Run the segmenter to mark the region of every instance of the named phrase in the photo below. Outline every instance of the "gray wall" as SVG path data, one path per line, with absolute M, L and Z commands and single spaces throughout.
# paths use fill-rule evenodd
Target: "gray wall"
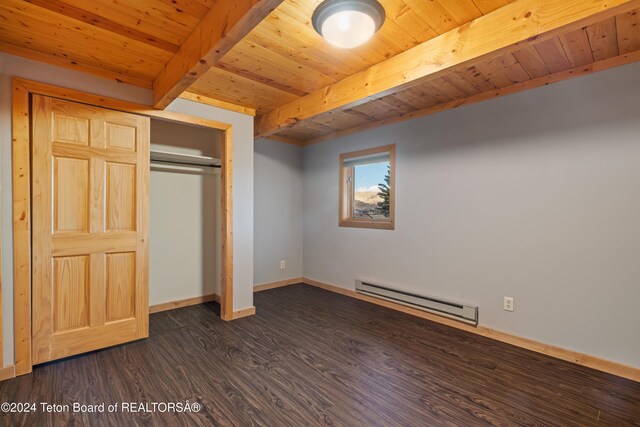
M 220 295 L 221 270 L 220 231 L 221 227 L 220 180 L 219 169 L 175 166 L 152 163 L 150 182 L 150 273 L 149 304 L 153 305 L 216 293 Z M 156 150 L 220 158 L 221 132 L 214 129 L 191 126 L 151 119 L 151 149 Z
M 0 174 L 2 242 L 2 277 L 4 365 L 11 364 L 13 360 L 13 289 L 11 155 L 11 81 L 14 76 L 147 105 L 151 104 L 151 92 L 147 90 L 74 71 L 6 54 L 0 53 Z M 234 213 L 233 217 L 234 235 L 233 257 L 234 261 L 234 310 L 239 310 L 253 306 L 253 117 L 185 100 L 179 99 L 169 105 L 168 110 L 219 121 L 232 124 L 234 137 L 233 152 L 233 193 Z
M 374 280 L 430 295 L 478 304 L 482 325 L 640 368 L 640 178 L 640 62 L 588 76 L 304 148 L 304 276 L 353 290 L 355 278 Z M 396 200 L 396 231 L 346 228 L 337 227 L 338 197 L 338 155 L 342 152 L 397 142 Z M 515 297 L 515 313 L 503 311 L 503 296 Z
M 254 156 L 254 169 L 255 173 L 254 196 L 254 284 L 259 284 L 275 282 L 302 276 L 302 147 L 263 139 L 255 141 Z M 280 269 L 280 260 L 285 260 L 285 270 Z

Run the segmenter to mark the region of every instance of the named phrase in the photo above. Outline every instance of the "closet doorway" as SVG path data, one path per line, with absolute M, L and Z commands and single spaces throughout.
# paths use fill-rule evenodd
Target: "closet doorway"
M 37 314 L 32 320 L 33 309 L 41 309 L 34 305 L 32 300 L 33 284 L 32 280 L 38 276 L 34 274 L 34 270 L 50 263 L 55 267 L 55 254 L 47 252 L 35 253 L 36 245 L 33 244 L 34 239 L 42 237 L 34 235 L 33 222 L 33 215 L 48 216 L 54 222 L 58 220 L 55 216 L 55 205 L 47 215 L 43 215 L 42 208 L 38 208 L 40 212 L 33 212 L 39 204 L 33 202 L 33 198 L 39 195 L 33 193 L 32 186 L 32 180 L 35 176 L 32 167 L 33 156 L 32 145 L 33 99 L 37 97 L 45 97 L 65 104 L 64 110 L 69 104 L 85 112 L 97 107 L 104 113 L 105 117 L 109 116 L 116 117 L 116 121 L 123 117 L 140 117 L 140 123 L 148 123 L 141 128 L 142 133 L 146 132 L 143 128 L 147 127 L 150 119 L 161 121 L 160 127 L 172 122 L 199 128 L 208 128 L 216 130 L 218 143 L 212 141 L 219 153 L 211 152 L 211 158 L 216 153 L 219 159 L 218 190 L 211 200 L 218 199 L 219 207 L 216 213 L 218 218 L 216 233 L 219 241 L 216 248 L 220 266 L 217 273 L 219 277 L 219 287 L 220 317 L 224 320 L 230 320 L 234 319 L 233 306 L 233 268 L 232 253 L 233 249 L 232 214 L 232 125 L 207 119 L 159 110 L 155 110 L 150 107 L 95 95 L 73 90 L 21 79 L 14 79 L 13 86 L 12 110 L 13 114 L 12 129 L 13 134 L 12 157 L 13 198 L 14 272 L 14 324 L 15 368 L 16 375 L 22 375 L 31 372 L 33 364 L 87 351 L 84 345 L 79 345 L 85 338 L 81 337 L 75 342 L 72 337 L 67 340 L 63 340 L 70 348 L 57 347 L 45 358 L 34 357 L 32 344 L 33 334 L 41 325 L 35 325 L 33 320 L 41 321 Z M 127 203 L 119 198 L 123 193 L 115 191 L 112 195 L 116 204 L 112 206 L 112 219 L 120 218 L 111 225 L 108 219 L 109 212 L 92 217 L 92 204 L 101 207 L 95 208 L 93 212 L 98 212 L 102 209 L 110 210 L 110 205 L 106 199 L 110 194 L 105 192 L 105 204 L 97 200 L 91 200 L 91 194 L 102 194 L 101 191 L 85 192 L 88 205 L 84 205 L 83 199 L 74 193 L 73 185 L 65 186 L 71 191 L 60 195 L 62 201 L 80 200 L 77 206 L 86 206 L 87 210 L 81 212 L 70 208 L 65 211 L 68 215 L 61 223 L 61 231 L 67 232 L 63 228 L 69 226 L 76 227 L 69 232 L 74 234 L 74 238 L 88 238 L 85 252 L 65 264 L 61 265 L 59 278 L 63 279 L 68 288 L 67 301 L 81 302 L 91 309 L 93 303 L 89 294 L 95 281 L 90 280 L 91 268 L 95 260 L 96 267 L 100 266 L 99 260 L 104 260 L 106 264 L 109 254 L 131 253 L 132 244 L 136 246 L 136 274 L 137 278 L 133 288 L 141 286 L 140 290 L 133 290 L 128 288 L 133 282 L 128 283 L 125 276 L 114 277 L 114 291 L 119 292 L 126 288 L 130 291 L 129 295 L 137 294 L 133 318 L 130 313 L 122 311 L 131 305 L 126 304 L 122 306 L 116 305 L 118 297 L 114 295 L 115 300 L 110 305 L 111 311 L 118 319 L 107 319 L 109 312 L 107 301 L 103 301 L 93 305 L 93 313 L 81 310 L 72 311 L 78 316 L 56 319 L 56 313 L 50 310 L 46 312 L 44 316 L 50 325 L 55 325 L 56 320 L 64 322 L 60 325 L 74 326 L 79 333 L 91 326 L 91 322 L 95 320 L 105 320 L 105 324 L 111 323 L 116 326 L 121 322 L 128 322 L 128 319 L 136 319 L 130 324 L 142 325 L 123 342 L 146 337 L 148 333 L 146 325 L 148 321 L 148 304 L 147 297 L 149 272 L 148 253 L 149 238 L 154 238 L 143 228 L 136 228 L 135 233 L 130 230 L 119 230 L 124 234 L 136 234 L 133 242 L 118 242 L 113 246 L 109 246 L 104 240 L 112 237 L 107 226 L 117 228 L 125 225 L 124 216 L 117 216 L 127 212 L 148 222 L 150 206 L 148 199 L 137 197 L 139 193 L 143 195 L 149 192 L 148 181 L 150 170 L 149 164 L 150 158 L 149 145 L 143 142 L 141 146 L 144 150 L 144 160 L 135 162 L 136 167 L 141 169 L 142 182 L 137 184 Z M 73 141 L 69 140 L 67 145 L 56 147 L 56 142 L 52 145 L 58 154 L 62 154 L 70 159 L 67 163 L 63 178 L 69 182 L 78 182 L 81 188 L 86 180 L 88 189 L 103 178 L 92 178 L 91 166 L 87 172 L 81 166 L 85 163 L 98 165 L 110 161 L 115 164 L 125 164 L 121 160 L 130 155 L 123 152 L 130 146 L 118 146 L 120 139 L 125 142 L 126 138 L 114 139 L 113 153 L 106 150 L 108 137 L 103 144 L 97 141 L 95 147 L 81 139 L 75 142 L 82 142 L 76 146 L 86 145 L 86 148 L 72 149 Z M 81 118 L 75 118 L 61 111 L 61 121 L 53 126 L 62 126 L 62 139 L 82 128 L 83 123 L 88 123 L 92 130 L 87 132 L 99 132 L 99 125 L 93 125 L 90 117 L 88 122 Z M 43 300 L 47 298 L 53 300 L 55 293 L 55 283 L 44 290 Z M 124 259 L 120 255 L 112 257 L 112 263 L 113 271 L 120 270 L 119 266 Z M 90 349 L 101 348 L 99 332 L 97 328 L 91 339 L 99 344 L 92 345 Z M 49 338 L 51 342 L 57 341 L 56 332 L 61 336 L 66 334 L 66 330 L 55 331 L 53 326 Z M 130 131 L 116 124 L 110 132 L 125 134 Z M 125 178 L 124 170 L 115 170 L 113 178 Z M 107 278 L 109 266 L 105 265 L 104 274 L 99 272 L 98 276 Z M 97 296 L 106 298 L 106 291 L 97 290 Z M 105 224 L 104 230 L 94 226 L 93 222 Z M 84 297 L 74 292 L 82 288 L 85 292 Z M 106 338 L 104 346 L 114 344 Z M 55 165 L 53 165 L 52 173 L 55 180 Z M 50 155 L 48 160 L 55 161 L 55 152 L 52 159 Z M 90 235 L 94 229 L 99 231 L 94 235 Z M 51 188 L 55 190 L 55 183 L 51 183 Z M 127 260 L 133 266 L 133 258 Z M 142 305 L 147 310 L 138 310 Z M 68 107 L 69 111 L 74 111 L 74 107 Z M 89 326 L 81 326 L 84 321 Z M 101 175 L 107 181 L 107 175 Z M 77 256 L 69 252 L 72 258 Z M 82 282 L 86 283 L 84 287 L 80 286 Z M 48 124 L 45 128 L 53 129 Z M 215 267 L 216 260 L 211 260 Z M 69 311 L 60 310 L 61 314 Z M 53 279 L 57 274 L 53 271 Z M 81 270 L 83 265 L 88 268 Z M 98 117 L 97 124 L 102 119 Z M 96 141 L 103 140 L 98 137 Z M 81 177 L 86 175 L 85 179 Z
M 151 119 L 150 208 L 150 276 L 149 303 L 151 313 L 212 300 L 219 300 L 221 281 L 221 224 L 221 147 L 223 132 L 219 130 L 173 122 Z

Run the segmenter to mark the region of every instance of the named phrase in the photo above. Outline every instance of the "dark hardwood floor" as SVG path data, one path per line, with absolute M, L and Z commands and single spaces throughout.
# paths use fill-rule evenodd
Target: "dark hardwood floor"
M 640 426 L 640 384 L 612 376 L 306 285 L 296 285 L 255 294 L 256 316 L 227 323 L 216 318 L 217 304 L 211 303 L 151 315 L 151 338 L 34 368 L 33 374 L 0 383 L 0 402 L 34 402 L 94 404 L 124 402 L 196 402 L 204 406 L 198 413 L 44 413 L 39 406 L 36 414 L 0 414 L 2 425 L 115 425 L 177 425 L 294 426 L 317 425 L 346 426 L 471 426 L 479 425 Z

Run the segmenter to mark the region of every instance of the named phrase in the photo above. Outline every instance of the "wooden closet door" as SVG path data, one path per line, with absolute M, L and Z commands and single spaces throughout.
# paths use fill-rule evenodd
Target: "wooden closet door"
M 42 96 L 34 95 L 32 101 L 32 331 L 33 364 L 40 363 L 138 339 L 148 337 L 148 243 L 149 167 L 149 118 Z

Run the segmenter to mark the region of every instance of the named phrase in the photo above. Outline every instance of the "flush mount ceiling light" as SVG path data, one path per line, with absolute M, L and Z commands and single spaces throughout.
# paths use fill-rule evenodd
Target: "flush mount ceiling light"
M 351 48 L 361 45 L 371 38 L 374 33 L 381 27 L 385 18 L 385 10 L 377 0 L 325 0 L 315 10 L 312 17 L 312 22 L 316 31 L 330 43 L 341 48 Z

